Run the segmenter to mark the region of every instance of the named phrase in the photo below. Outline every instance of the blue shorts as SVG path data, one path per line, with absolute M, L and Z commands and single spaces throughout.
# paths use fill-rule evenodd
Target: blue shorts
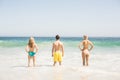
M 28 55 L 32 57 L 37 53 L 33 52 L 28 52 L 30 54 Z

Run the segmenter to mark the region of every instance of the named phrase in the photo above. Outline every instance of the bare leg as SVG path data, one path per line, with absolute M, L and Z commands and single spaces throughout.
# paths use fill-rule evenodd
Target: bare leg
M 87 56 L 86 54 L 86 66 L 88 66 L 89 57 L 89 53 Z
M 82 51 L 82 54 L 83 66 L 85 66 L 85 55 Z
M 28 54 L 28 67 L 30 67 L 30 56 Z
M 33 65 L 35 68 L 35 56 L 33 56 Z
M 54 62 L 53 66 L 55 66 L 56 62 Z
M 61 62 L 59 62 L 59 65 L 61 65 Z

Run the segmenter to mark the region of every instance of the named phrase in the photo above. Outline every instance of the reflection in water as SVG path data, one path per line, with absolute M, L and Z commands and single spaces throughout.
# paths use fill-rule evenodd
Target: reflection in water
M 54 70 L 53 76 L 53 80 L 63 80 L 63 74 L 62 70 L 57 68 L 57 69 Z
M 58 73 L 54 74 L 54 80 L 63 80 L 62 74 L 61 73 Z
M 89 75 L 87 74 L 84 74 L 80 75 L 80 80 L 88 80 Z
M 88 79 L 90 75 L 90 74 L 78 72 L 76 71 L 71 71 L 64 69 L 61 67 L 57 68 L 56 67 L 51 75 L 53 74 L 52 79 L 53 80 L 90 80 Z
M 79 80 L 88 80 L 88 75 L 85 74 L 84 76 L 80 76 L 81 79 Z

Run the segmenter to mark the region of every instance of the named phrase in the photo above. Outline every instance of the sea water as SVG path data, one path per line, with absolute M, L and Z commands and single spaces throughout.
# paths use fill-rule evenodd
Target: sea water
M 27 53 L 25 52 L 25 48 L 28 43 L 29 37 L 0 37 L 0 79 L 3 80 L 14 79 L 21 80 L 34 80 L 32 79 L 39 80 L 69 80 L 107 80 L 105 79 L 114 80 L 120 80 L 120 38 L 118 37 L 90 37 L 89 40 L 93 41 L 94 47 L 92 51 L 90 51 L 90 53 L 89 66 L 87 67 L 82 66 L 82 62 L 81 53 L 80 49 L 78 47 L 79 43 L 83 40 L 82 39 L 81 37 L 61 37 L 61 39 L 60 39 L 63 43 L 64 44 L 65 54 L 63 58 L 62 65 L 63 66 L 59 66 L 57 63 L 55 68 L 54 66 L 53 68 L 53 59 L 51 51 L 52 49 L 52 45 L 55 40 L 55 38 L 53 37 L 35 37 L 35 41 L 37 44 L 39 48 L 39 50 L 37 54 L 36 55 L 36 67 L 32 67 L 28 68 L 27 65 Z M 7 74 L 7 78 L 6 76 Z

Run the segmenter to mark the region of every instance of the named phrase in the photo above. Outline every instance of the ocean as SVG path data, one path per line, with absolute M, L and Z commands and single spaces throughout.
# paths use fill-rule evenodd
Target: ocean
M 94 44 L 95 46 L 100 47 L 119 47 L 120 45 L 120 37 L 90 37 L 89 40 L 91 40 Z M 24 46 L 28 43 L 29 37 L 0 37 L 0 47 L 20 47 Z M 76 47 L 76 45 L 78 45 L 81 40 L 82 42 L 82 37 L 61 37 L 61 41 L 67 46 L 65 47 Z M 45 42 L 47 46 L 48 45 L 54 41 L 55 41 L 55 38 L 53 37 L 34 37 L 37 44 L 39 44 L 43 45 Z
M 96 53 L 97 51 L 97 53 L 103 51 L 102 53 L 99 54 L 104 54 L 103 52 L 107 52 L 105 54 L 119 54 L 120 50 L 119 52 L 120 46 L 120 37 L 91 37 L 88 39 L 92 41 L 94 45 L 94 49 L 93 49 L 92 53 Z M 25 48 L 28 43 L 29 37 L 0 37 L 0 48 Z M 64 45 L 65 51 L 70 52 L 80 52 L 79 48 L 78 47 L 79 43 L 82 41 L 82 37 L 61 37 L 61 41 L 62 41 Z M 55 40 L 55 38 L 53 37 L 35 37 L 35 41 L 37 44 L 39 48 L 39 51 L 51 51 L 52 45 L 52 44 Z
M 93 41 L 94 47 L 90 54 L 89 66 L 87 67 L 82 66 L 81 52 L 78 47 L 79 43 L 82 41 L 82 37 L 61 37 L 61 39 L 59 39 L 63 42 L 65 50 L 65 55 L 63 58 L 62 66 L 59 66 L 57 63 L 56 67 L 53 67 L 53 59 L 51 55 L 52 45 L 52 44 L 55 40 L 55 38 L 53 37 L 35 37 L 35 41 L 37 44 L 39 48 L 39 50 L 37 54 L 36 55 L 36 65 L 37 65 L 34 69 L 33 67 L 29 68 L 27 66 L 27 53 L 25 52 L 25 48 L 28 43 L 29 37 L 0 37 L 0 73 L 3 73 L 0 75 L 0 79 L 3 80 L 14 79 L 21 80 L 27 80 L 25 79 L 31 80 L 35 79 L 36 80 L 61 80 L 97 80 L 107 80 L 105 79 L 114 80 L 120 80 L 120 37 L 90 37 L 89 40 Z M 21 79 L 18 79 L 18 77 L 21 77 Z M 9 77 L 6 77 L 6 73 L 7 75 Z

